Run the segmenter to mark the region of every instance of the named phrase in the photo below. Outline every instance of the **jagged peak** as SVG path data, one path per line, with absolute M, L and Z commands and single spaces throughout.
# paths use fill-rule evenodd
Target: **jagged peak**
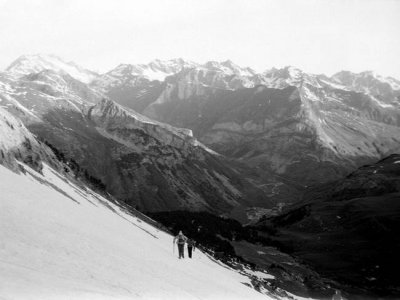
M 107 98 L 103 98 L 100 102 L 95 105 L 90 109 L 88 114 L 90 118 L 99 117 L 104 121 L 113 121 L 119 122 L 120 126 L 132 128 L 132 125 L 137 128 L 143 128 L 148 125 L 154 126 L 154 128 L 159 128 L 153 133 L 159 138 L 164 138 L 168 139 L 165 134 L 177 137 L 188 142 L 193 146 L 198 146 L 211 153 L 216 154 L 216 153 L 209 149 L 194 138 L 193 133 L 190 129 L 175 127 L 161 122 L 155 121 L 128 108 L 122 106 Z M 160 136 L 159 134 L 160 129 L 164 133 Z
M 220 64 L 224 66 L 226 66 L 232 68 L 241 68 L 241 67 L 234 63 L 232 60 L 228 59 L 229 60 L 222 61 Z
M 367 70 L 359 72 L 358 73 L 347 70 L 343 70 L 334 74 L 332 77 L 342 76 L 346 76 L 363 77 L 367 77 L 382 78 L 386 78 L 386 77 L 379 74 L 376 71 L 372 70 Z
M 95 109 L 102 113 L 103 114 L 113 111 L 114 113 L 119 111 L 123 111 L 127 110 L 120 105 L 108 98 L 101 98 L 103 99 L 93 106 L 93 109 Z
M 301 77 L 307 73 L 304 72 L 299 68 L 292 66 L 286 66 L 282 68 L 272 68 L 268 70 L 267 70 L 262 74 L 268 77 L 274 77 L 291 78 L 297 78 Z
M 130 75 L 134 73 L 135 65 L 131 64 L 127 64 L 123 63 L 124 64 L 119 64 L 118 66 L 106 73 L 106 74 L 111 75 Z
M 301 69 L 294 66 L 289 65 L 287 66 L 286 66 L 283 68 L 289 72 L 296 74 L 301 74 L 306 73 L 301 70 Z
M 126 117 L 134 119 L 143 123 L 158 125 L 165 127 L 170 127 L 172 126 L 155 121 L 128 108 L 120 105 L 108 98 L 104 98 L 93 106 L 91 110 L 91 114 L 103 116 L 114 117 Z
M 355 81 L 359 81 L 361 79 L 365 80 L 368 82 L 374 82 L 389 85 L 391 89 L 396 90 L 400 90 L 400 81 L 392 77 L 386 77 L 379 74 L 376 71 L 368 70 L 356 73 L 350 71 L 344 70 L 334 74 L 331 79 L 337 82 L 347 85 L 352 85 Z M 358 84 L 362 84 L 360 81 Z M 367 85 L 365 88 L 368 89 Z

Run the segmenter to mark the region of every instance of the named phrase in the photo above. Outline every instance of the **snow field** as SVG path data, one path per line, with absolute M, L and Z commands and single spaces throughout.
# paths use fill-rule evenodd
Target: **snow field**
M 270 299 L 241 283 L 250 283 L 248 278 L 230 269 L 215 263 L 199 251 L 194 251 L 194 258 L 181 260 L 177 259 L 177 249 L 173 252 L 171 236 L 124 212 L 117 206 L 108 202 L 100 196 L 73 184 L 45 165 L 43 171 L 44 177 L 25 166 L 27 175 L 16 174 L 0 165 L 0 299 Z

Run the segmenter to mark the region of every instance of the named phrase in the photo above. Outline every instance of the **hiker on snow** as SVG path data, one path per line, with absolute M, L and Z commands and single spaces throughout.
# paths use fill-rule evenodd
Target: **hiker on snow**
M 335 290 L 335 294 L 332 296 L 332 300 L 343 300 L 343 298 L 341 294 L 341 291 L 339 290 Z
M 182 231 L 179 231 L 179 234 L 174 238 L 173 243 L 173 244 L 177 243 L 178 246 L 179 258 L 184 258 L 184 246 L 187 240 L 188 240 L 186 236 L 183 235 Z
M 192 249 L 194 252 L 195 246 L 195 241 L 192 239 L 188 239 L 187 242 L 188 257 L 191 258 L 192 258 Z

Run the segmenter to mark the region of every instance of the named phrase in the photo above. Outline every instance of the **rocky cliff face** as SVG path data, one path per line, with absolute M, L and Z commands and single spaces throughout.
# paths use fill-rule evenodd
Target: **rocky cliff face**
M 177 209 L 206 210 L 220 213 L 229 212 L 232 208 L 243 205 L 270 206 L 263 193 L 253 185 L 240 177 L 228 163 L 213 154 L 190 135 L 188 131 L 151 121 L 108 100 L 104 100 L 94 106 L 89 107 L 85 115 L 57 110 L 51 111 L 45 118 L 45 123 L 37 123 L 30 126 L 33 131 L 49 140 L 76 160 L 105 183 L 110 193 L 132 205 L 148 211 L 157 211 Z M 65 130 L 60 124 L 74 130 Z
M 263 201 L 261 192 L 247 194 L 254 186 L 239 178 L 228 165 L 217 157 L 207 148 L 193 138 L 189 130 L 174 128 L 168 125 L 155 122 L 121 107 L 110 101 L 104 100 L 89 110 L 88 117 L 102 136 L 116 143 L 111 149 L 114 160 L 124 162 L 124 171 L 134 177 L 135 184 L 126 187 L 130 192 L 123 191 L 128 197 L 141 199 L 139 205 L 148 210 L 162 210 L 187 208 L 196 210 L 203 209 L 214 211 L 228 211 L 233 207 L 244 204 L 256 203 L 269 206 L 268 202 Z M 127 180 L 121 177 L 121 181 Z M 145 189 L 149 193 L 143 193 Z

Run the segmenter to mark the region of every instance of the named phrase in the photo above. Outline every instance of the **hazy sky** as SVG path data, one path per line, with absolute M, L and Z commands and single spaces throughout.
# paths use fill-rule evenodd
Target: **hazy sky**
M 355 71 L 374 70 L 383 75 L 395 76 L 400 79 L 400 0 L 305 0 L 301 1 L 287 0 L 167 0 L 109 0 L 0 0 L 0 69 L 4 68 L 21 54 L 51 53 L 98 71 L 106 71 L 121 63 L 145 63 L 155 58 L 166 59 L 179 57 L 200 62 L 231 59 L 239 65 L 250 66 L 259 71 L 275 66 L 293 65 L 309 72 L 330 74 L 343 69 Z

